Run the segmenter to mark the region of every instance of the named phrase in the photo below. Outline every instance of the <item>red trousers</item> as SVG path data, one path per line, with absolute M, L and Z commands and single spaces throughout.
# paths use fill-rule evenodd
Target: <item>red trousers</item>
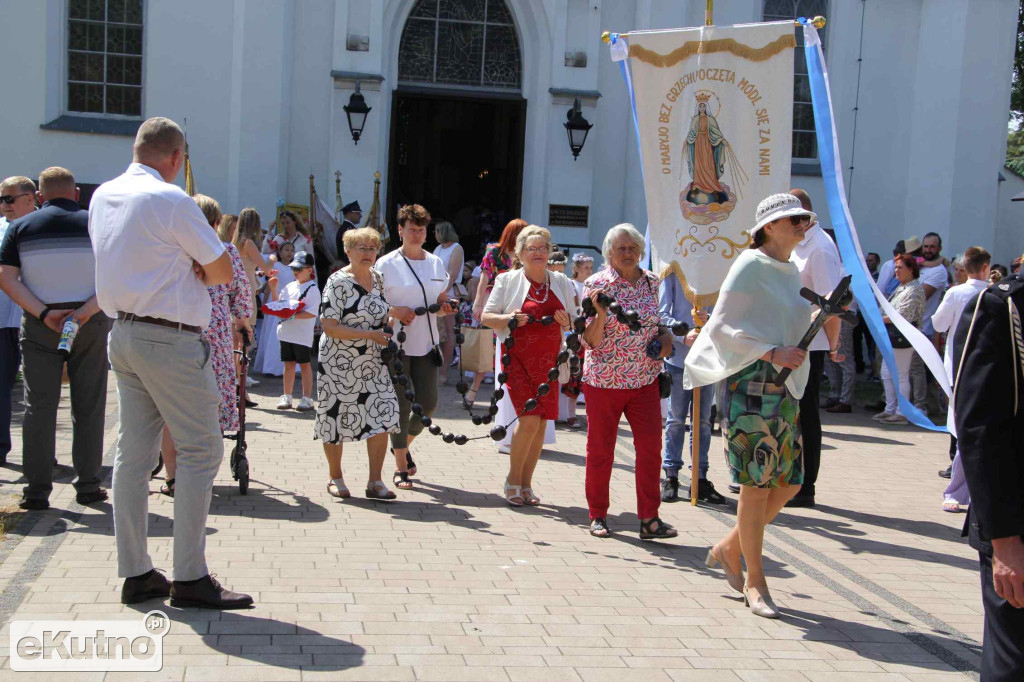
M 586 493 L 591 519 L 607 516 L 609 505 L 609 487 L 614 461 L 614 451 L 620 419 L 624 413 L 633 433 L 635 456 L 635 481 L 637 500 L 637 513 L 639 518 L 657 517 L 660 504 L 660 474 L 662 455 L 660 391 L 655 381 L 645 387 L 634 389 L 606 389 L 583 384 L 588 425 L 586 456 Z

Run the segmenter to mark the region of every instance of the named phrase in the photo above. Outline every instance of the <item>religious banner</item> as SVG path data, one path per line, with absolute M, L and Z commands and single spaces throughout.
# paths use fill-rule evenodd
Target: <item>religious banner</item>
M 647 204 L 652 268 L 661 275 L 676 273 L 690 301 L 699 306 L 712 304 L 736 255 L 750 244 L 756 204 L 772 193 L 788 191 L 790 182 L 795 40 L 793 21 L 771 23 L 632 32 L 625 36 L 612 35 L 612 57 L 618 61 L 628 60 L 628 67 L 623 69 L 630 91 L 638 137 Z

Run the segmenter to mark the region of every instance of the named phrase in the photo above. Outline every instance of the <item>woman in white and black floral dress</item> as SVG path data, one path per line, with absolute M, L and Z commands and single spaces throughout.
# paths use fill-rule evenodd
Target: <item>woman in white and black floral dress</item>
M 382 276 L 372 268 L 381 245 L 379 234 L 369 227 L 347 232 L 344 236 L 344 249 L 351 264 L 331 275 L 325 286 L 320 318 L 323 330 L 319 350 L 318 400 L 316 417 L 315 436 L 323 440 L 331 480 L 327 487 L 333 497 L 346 498 L 351 495 L 343 479 L 341 461 L 344 443 L 366 440 L 370 466 L 366 497 L 373 499 L 392 500 L 397 496 L 384 485 L 381 472 L 387 449 L 388 434 L 398 431 L 399 407 L 394 388 L 386 366 L 381 357 L 381 350 L 391 339 L 383 330 L 390 308 L 385 298 Z

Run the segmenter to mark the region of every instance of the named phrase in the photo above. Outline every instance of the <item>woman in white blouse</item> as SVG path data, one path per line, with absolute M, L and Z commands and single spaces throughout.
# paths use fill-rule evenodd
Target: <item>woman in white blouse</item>
M 464 249 L 458 242 L 458 234 L 451 222 L 443 221 L 435 226 L 435 236 L 440 245 L 434 249 L 434 255 L 440 258 L 449 278 L 450 287 L 447 293 L 449 299 L 459 299 L 458 284 L 461 280 L 464 261 Z M 439 382 L 442 386 L 447 383 L 448 371 L 451 364 L 455 345 L 454 331 L 455 315 L 444 317 L 439 323 L 442 342 L 443 365 L 439 370 Z
M 572 283 L 564 274 L 546 270 L 551 247 L 549 231 L 542 227 L 530 224 L 519 233 L 515 246 L 515 269 L 499 274 L 482 313 L 482 324 L 495 330 L 502 345 L 500 353 L 509 355 L 502 368 L 507 377 L 503 387 L 512 401 L 518 418 L 511 442 L 509 471 L 503 492 L 510 506 L 539 505 L 541 500 L 534 494 L 532 477 L 542 450 L 546 423 L 557 418 L 559 387 L 557 378 L 551 379 L 548 373 L 556 364 L 564 332 L 568 329 L 579 303 Z M 514 330 L 508 327 L 513 318 L 517 321 Z M 542 395 L 537 392 L 540 385 L 547 386 Z M 549 316 L 553 319 L 546 325 L 540 321 Z
M 408 476 L 415 475 L 417 469 L 409 451 L 409 445 L 425 428 L 420 419 L 431 416 L 437 406 L 438 369 L 442 361 L 437 319 L 455 313 L 447 302 L 449 278 L 441 259 L 423 249 L 431 216 L 424 207 L 415 204 L 403 206 L 398 213 L 398 233 L 403 245 L 379 259 L 375 268 L 383 275 L 385 296 L 391 308 L 390 314 L 396 335 L 401 331 L 405 332 L 403 371 L 409 382 L 408 386 L 396 386 L 399 405 L 399 431 L 390 435 L 396 466 L 393 483 L 400 489 L 409 489 L 413 486 Z M 410 415 L 412 402 L 404 396 L 407 389 L 415 393 L 415 401 L 423 407 L 421 415 Z M 437 312 L 416 316 L 416 308 L 426 308 L 435 303 L 442 305 Z M 392 379 L 396 376 L 392 366 Z

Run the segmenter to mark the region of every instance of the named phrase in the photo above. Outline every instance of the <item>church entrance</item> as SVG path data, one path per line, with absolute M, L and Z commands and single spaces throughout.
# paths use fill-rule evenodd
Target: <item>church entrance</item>
M 435 221 L 447 220 L 455 226 L 468 259 L 478 262 L 486 244 L 497 240 L 506 223 L 519 215 L 522 185 L 526 101 L 521 99 L 492 99 L 396 91 L 392 117 L 389 171 L 389 225 L 396 225 L 397 206 L 408 203 L 420 203 L 430 211 Z M 429 247 L 434 246 L 431 232 Z
M 514 18 L 505 0 L 418 0 L 411 10 L 403 30 L 398 55 L 398 86 L 393 96 L 389 145 L 388 206 L 386 210 L 388 225 L 395 225 L 399 204 L 422 203 L 436 221 L 448 220 L 456 227 L 467 258 L 478 262 L 486 243 L 496 241 L 508 220 L 519 216 L 522 192 L 526 105 L 522 95 L 522 61 Z M 432 248 L 435 242 L 431 233 L 426 247 Z

